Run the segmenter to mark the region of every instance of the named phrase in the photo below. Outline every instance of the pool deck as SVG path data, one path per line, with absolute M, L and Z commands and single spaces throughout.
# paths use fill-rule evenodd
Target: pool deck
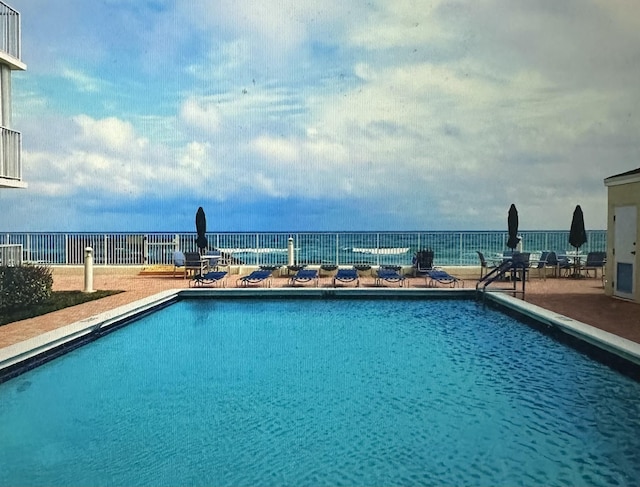
M 640 344 L 640 305 L 605 296 L 600 279 L 588 278 L 583 279 L 551 278 L 544 280 L 533 277 L 526 286 L 526 301 L 551 311 L 574 319 Z M 113 267 L 94 269 L 94 290 L 122 290 L 122 293 L 61 310 L 42 316 L 0 326 L 0 349 L 73 323 L 153 295 L 162 291 L 189 288 L 189 279 L 164 275 L 148 275 L 141 273 L 139 268 L 122 268 Z M 70 290 L 82 290 L 84 286 L 84 274 L 81 268 L 55 268 L 53 289 L 57 291 Z M 289 279 L 285 276 L 272 278 L 272 287 L 283 287 L 288 285 Z M 425 288 L 425 280 L 421 278 L 408 278 L 408 287 Z M 319 287 L 332 287 L 332 277 L 320 277 Z M 373 277 L 363 277 L 361 281 L 361 287 L 372 287 L 375 283 Z M 476 280 L 465 278 L 465 288 L 475 288 Z M 228 286 L 235 287 L 237 275 L 228 278 Z

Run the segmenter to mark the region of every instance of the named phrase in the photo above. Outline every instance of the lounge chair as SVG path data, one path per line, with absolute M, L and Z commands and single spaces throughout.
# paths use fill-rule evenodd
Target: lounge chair
M 262 283 L 266 287 L 271 287 L 271 279 L 272 271 L 268 270 L 257 270 L 252 272 L 248 275 L 238 278 L 237 285 L 242 285 L 240 286 L 246 287 L 253 284 L 258 284 Z
M 359 285 L 359 276 L 356 269 L 352 268 L 353 269 L 338 269 L 336 274 L 333 277 L 333 286 L 336 287 L 336 281 L 343 283 L 348 283 L 355 282 L 357 288 Z
M 376 286 L 382 286 L 384 282 L 391 283 L 398 283 L 400 287 L 404 286 L 406 280 L 405 276 L 404 276 L 399 273 L 399 269 L 392 267 L 381 267 L 377 272 L 377 276 L 375 282 Z
M 446 285 L 450 287 L 456 287 L 464 285 L 464 281 L 461 280 L 443 270 L 438 269 L 434 269 L 427 271 L 425 278 L 427 287 L 437 287 L 438 284 L 442 285 Z
M 414 277 L 418 276 L 422 276 L 426 275 L 427 271 L 433 269 L 434 251 L 430 249 L 425 250 L 421 250 L 417 252 L 413 260 L 413 273 Z
M 214 286 L 219 284 L 223 287 L 227 286 L 225 277 L 229 274 L 225 271 L 211 271 L 203 274 L 196 274 L 192 279 L 189 284 L 194 287 L 199 287 Z
M 315 287 L 318 287 L 319 280 L 318 271 L 314 269 L 299 269 L 289 280 L 289 284 L 294 287 L 296 283 L 306 284 L 305 283 L 313 282 Z

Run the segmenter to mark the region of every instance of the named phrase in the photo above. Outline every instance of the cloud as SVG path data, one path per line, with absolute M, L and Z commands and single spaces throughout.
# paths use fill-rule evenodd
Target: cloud
M 147 146 L 149 142 L 146 138 L 137 137 L 134 131 L 132 124 L 114 117 L 110 117 L 99 120 L 94 119 L 86 115 L 79 115 L 73 118 L 81 131 L 79 141 L 81 145 L 85 146 L 94 147 L 102 151 L 122 153 L 126 153 L 137 152 Z
M 193 96 L 184 101 L 180 109 L 180 115 L 181 120 L 190 126 L 208 133 L 215 133 L 219 130 L 221 122 L 219 113 L 215 105 L 215 101 L 204 99 L 197 99 Z
M 512 2 L 500 0 L 477 2 L 426 1 L 419 6 L 407 0 L 365 2 L 269 0 L 265 2 L 194 0 L 186 10 L 173 1 L 94 3 L 61 0 L 64 14 L 41 15 L 46 6 L 42 0 L 15 0 L 23 15 L 28 71 L 16 77 L 14 103 L 16 128 L 23 131 L 25 179 L 30 183 L 29 194 L 68 199 L 69 204 L 88 196 L 105 206 L 148 199 L 208 198 L 236 208 L 256 200 L 284 211 L 291 200 L 315 222 L 314 208 L 329 208 L 337 223 L 341 204 L 382 228 L 401 222 L 415 228 L 503 228 L 505 208 L 515 201 L 525 226 L 543 228 L 565 227 L 563 209 L 580 203 L 594 226 L 605 226 L 606 203 L 602 178 L 637 166 L 638 94 L 634 87 L 640 75 L 640 31 L 636 3 L 620 1 Z
M 62 72 L 62 77 L 72 82 L 80 92 L 91 93 L 96 93 L 100 91 L 100 86 L 103 84 L 100 79 L 89 76 L 79 71 L 68 69 L 64 69 Z

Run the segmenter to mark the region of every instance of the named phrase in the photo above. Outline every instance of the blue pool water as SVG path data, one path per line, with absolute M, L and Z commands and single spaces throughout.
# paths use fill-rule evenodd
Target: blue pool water
M 632 485 L 640 480 L 640 385 L 500 313 L 465 301 L 186 300 L 161 310 L 47 364 L 0 385 L 0 485 Z

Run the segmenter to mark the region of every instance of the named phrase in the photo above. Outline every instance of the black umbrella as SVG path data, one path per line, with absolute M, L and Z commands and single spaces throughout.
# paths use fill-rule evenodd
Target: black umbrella
M 518 218 L 518 213 L 516 208 L 514 204 L 511 204 L 508 214 L 508 230 L 509 238 L 507 242 L 507 247 L 511 249 L 515 249 L 518 244 L 520 240 L 517 235 L 518 233 L 518 227 L 519 223 Z
M 199 207 L 196 214 L 195 221 L 196 226 L 197 236 L 196 244 L 201 253 L 207 248 L 206 231 L 206 217 L 203 208 Z
M 578 250 L 583 244 L 587 242 L 587 237 L 585 228 L 584 219 L 583 213 L 580 205 L 577 205 L 574 211 L 569 235 L 569 241 L 570 245 L 576 248 L 576 255 Z

